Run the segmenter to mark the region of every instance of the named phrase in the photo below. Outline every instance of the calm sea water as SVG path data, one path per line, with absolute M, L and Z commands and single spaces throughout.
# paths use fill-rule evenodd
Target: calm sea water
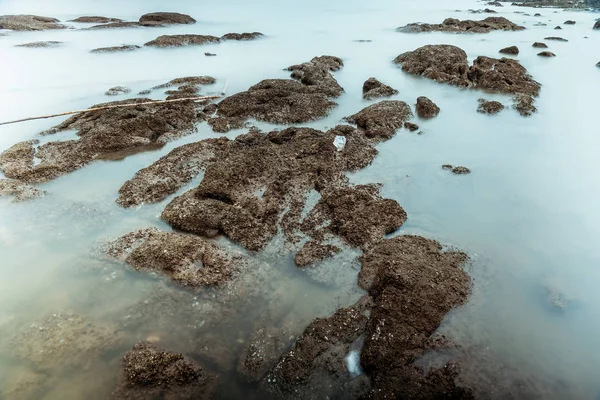
M 485 35 L 399 34 L 393 29 L 411 22 L 440 22 L 447 17 L 481 19 L 488 14 L 470 14 L 466 10 L 486 7 L 484 2 L 464 1 L 304 1 L 302 5 L 270 0 L 254 4 L 237 0 L 215 2 L 179 1 L 166 5 L 160 1 L 69 1 L 15 0 L 0 2 L 0 14 L 39 14 L 67 20 L 83 15 L 101 15 L 133 20 L 150 11 L 179 11 L 197 18 L 197 25 L 156 28 L 85 31 L 10 32 L 0 38 L 0 119 L 7 120 L 84 108 L 109 99 L 103 93 L 114 85 L 126 85 L 136 92 L 180 76 L 213 75 L 219 82 L 204 92 L 219 92 L 226 81 L 229 93 L 240 91 L 263 79 L 289 75 L 281 69 L 325 53 L 343 58 L 346 66 L 334 75 L 346 91 L 329 117 L 306 125 L 322 129 L 333 126 L 370 103 L 361 99 L 362 83 L 372 75 L 400 91 L 396 98 L 413 105 L 419 95 L 431 97 L 443 110 L 436 119 L 418 122 L 425 134 L 417 135 L 402 131 L 378 148 L 380 153 L 373 165 L 351 177 L 356 183 L 383 182 L 383 195 L 397 200 L 410 216 L 400 233 L 418 233 L 469 252 L 473 261 L 468 267 L 475 289 L 467 305 L 450 314 L 441 329 L 455 339 L 473 360 L 465 365 L 464 379 L 498 379 L 506 388 L 518 381 L 553 389 L 543 397 L 592 399 L 599 394 L 600 352 L 596 344 L 600 329 L 600 229 L 599 140 L 597 99 L 600 82 L 600 31 L 592 31 L 595 13 L 539 9 L 504 6 L 499 14 L 529 28 L 521 32 L 498 32 Z M 181 144 L 217 135 L 202 123 L 197 133 L 154 152 L 135 155 L 120 161 L 98 162 L 40 187 L 51 193 L 44 198 L 16 205 L 0 198 L 0 379 L 6 384 L 28 367 L 10 356 L 10 337 L 39 317 L 69 309 L 100 323 L 119 323 L 132 306 L 151 298 L 158 288 L 175 293 L 176 289 L 98 258 L 98 244 L 139 227 L 156 226 L 168 230 L 158 217 L 166 202 L 125 211 L 114 204 L 119 187 L 139 170 Z M 536 104 L 540 112 L 526 119 L 509 109 L 493 117 L 476 113 L 478 97 L 510 102 L 508 97 L 458 89 L 406 75 L 390 62 L 396 55 L 426 44 L 455 44 L 465 50 L 471 60 L 479 55 L 496 56 L 499 49 L 513 44 L 522 49 L 518 59 L 543 86 Z M 294 270 L 286 253 L 274 244 L 255 260 L 267 282 L 262 290 L 265 304 L 277 298 L 283 308 L 295 308 L 300 325 L 350 303 L 361 294 L 355 287 L 357 265 L 349 254 L 321 267 L 314 277 Z M 162 34 L 193 33 L 216 35 L 257 30 L 268 36 L 258 41 L 173 49 L 146 49 L 126 54 L 89 54 L 92 48 L 125 44 L 142 44 Z M 45 390 L 44 399 L 104 398 L 113 388 L 116 361 L 91 372 L 62 374 Z M 38 137 L 38 133 L 60 122 L 56 118 L 0 127 L 0 151 L 20 141 Z M 182 325 L 178 332 L 161 332 L 162 346 L 176 348 L 180 336 L 195 334 L 185 324 L 185 315 L 174 315 L 169 322 Z M 530 44 L 556 34 L 569 39 L 569 43 L 547 42 L 557 58 L 540 58 Z M 139 330 L 128 332 L 129 345 L 161 328 L 149 318 Z M 63 40 L 65 46 L 48 49 L 17 48 L 13 45 L 41 40 Z M 439 168 L 445 163 L 470 167 L 473 174 L 455 177 Z M 564 309 L 554 308 L 548 298 L 549 292 L 563 300 Z M 578 22 L 559 31 L 552 29 L 569 18 Z M 542 17 L 525 16 L 514 12 L 542 13 Z M 194 302 L 193 294 L 183 294 L 183 302 Z M 272 295 L 272 286 L 287 288 Z M 204 51 L 219 55 L 205 58 Z M 250 328 L 240 321 L 242 332 Z M 546 27 L 532 26 L 545 21 Z

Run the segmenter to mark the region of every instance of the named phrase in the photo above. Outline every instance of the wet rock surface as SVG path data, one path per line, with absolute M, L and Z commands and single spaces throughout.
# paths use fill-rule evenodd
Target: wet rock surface
M 598 20 L 594 23 L 593 28 L 594 29 L 600 29 L 600 20 Z
M 471 172 L 469 168 L 462 166 L 456 166 L 451 169 L 451 172 L 454 174 L 461 175 L 466 174 L 470 174 Z
M 477 111 L 481 113 L 488 114 L 496 114 L 503 110 L 505 108 L 503 104 L 497 101 L 489 101 L 484 99 L 480 99 L 478 100 L 479 104 Z
M 196 236 L 160 231 L 155 228 L 148 228 L 132 232 L 111 243 L 107 249 L 107 254 L 131 265 L 134 269 L 144 271 L 153 271 L 165 275 L 175 282 L 184 286 L 195 287 L 220 285 L 233 276 L 238 268 L 240 261 L 230 256 L 223 249 Z
M 255 40 L 265 36 L 262 33 L 258 32 L 248 32 L 246 33 L 229 33 L 222 36 L 221 39 L 225 41 L 228 40 L 244 41 L 251 40 Z
M 132 89 L 125 87 L 121 86 L 117 86 L 109 89 L 105 92 L 105 95 L 109 96 L 113 96 L 130 93 Z
M 434 31 L 458 33 L 487 33 L 498 30 L 507 31 L 515 31 L 524 30 L 525 28 L 514 23 L 503 17 L 489 17 L 480 21 L 466 20 L 460 20 L 453 18 L 448 18 L 440 24 L 416 24 L 418 23 L 409 24 L 403 27 L 397 28 L 398 32 L 416 33 L 421 32 L 430 32 Z
M 504 48 L 500 50 L 499 49 L 499 53 L 513 55 L 517 55 L 519 54 L 519 50 L 517 46 L 512 46 Z
M 424 96 L 417 97 L 416 108 L 417 115 L 421 118 L 432 118 L 438 115 L 440 111 L 440 109 L 433 101 L 428 98 Z
M 16 47 L 37 48 L 42 48 L 59 47 L 64 42 L 56 41 L 37 41 L 39 42 L 34 42 L 16 45 Z
M 44 134 L 55 134 L 62 131 L 76 129 L 79 140 L 54 141 L 39 145 L 37 141 L 28 141 L 19 143 L 0 154 L 0 168 L 8 178 L 20 179 L 26 182 L 42 182 L 54 179 L 60 176 L 78 169 L 98 158 L 110 158 L 125 152 L 120 158 L 129 153 L 159 147 L 172 140 L 194 132 L 199 105 L 191 101 L 143 105 L 132 107 L 116 108 L 86 112 L 72 116 L 62 123 L 49 130 Z M 147 98 L 139 98 L 101 104 L 93 107 L 112 105 L 133 104 L 151 101 Z M 35 160 L 40 160 L 36 165 Z
M 419 127 L 417 124 L 409 122 L 405 122 L 404 125 L 405 128 L 412 132 L 416 131 L 420 128 Z
M 99 48 L 94 49 L 89 52 L 93 53 L 107 53 L 122 52 L 133 51 L 141 48 L 140 46 L 134 45 L 124 45 L 120 46 L 116 46 Z
M 336 57 L 328 56 L 320 56 L 302 64 L 288 67 L 293 79 L 272 79 L 264 80 L 245 91 L 226 98 L 218 104 L 217 118 L 208 122 L 216 131 L 225 132 L 231 129 L 243 127 L 244 122 L 250 118 L 272 123 L 283 124 L 302 123 L 325 117 L 336 104 L 330 98 L 340 96 L 344 90 L 330 73 L 338 70 L 343 66 L 342 60 Z
M 568 40 L 564 38 L 560 37 L 547 37 L 543 38 L 546 40 L 557 41 L 564 42 L 568 42 Z
M 532 46 L 532 47 L 537 48 L 548 48 L 548 47 L 545 43 L 539 42 L 534 42 Z
M 179 353 L 172 353 L 158 348 L 146 342 L 140 342 L 134 346 L 132 350 L 125 354 L 122 363 L 122 371 L 118 379 L 117 387 L 110 398 L 117 399 L 210 399 L 214 398 L 217 388 L 217 377 L 207 372 L 195 362 Z
M 87 23 L 93 23 L 97 24 L 108 23 L 122 22 L 122 20 L 118 18 L 114 18 L 99 16 L 82 16 L 70 21 L 70 22 Z
M 529 116 L 538 111 L 534 104 L 534 99 L 530 96 L 521 95 L 513 96 L 513 107 L 523 116 Z
M 543 57 L 553 57 L 557 56 L 553 53 L 549 51 L 544 51 L 539 53 L 536 55 Z
M 576 23 L 577 22 L 572 20 L 568 20 L 563 23 L 566 25 L 575 25 Z
M 332 257 L 341 251 L 339 247 L 329 244 L 324 244 L 316 240 L 311 240 L 303 245 L 299 252 L 294 256 L 294 261 L 297 266 L 302 268 L 314 265 L 323 260 Z
M 44 190 L 38 189 L 33 186 L 23 182 L 17 180 L 9 179 L 4 179 L 0 178 L 0 196 L 15 196 L 13 201 L 18 202 L 38 197 L 44 196 L 46 193 Z
M 412 113 L 409 106 L 405 102 L 396 100 L 385 100 L 369 106 L 357 113 L 346 118 L 348 122 L 355 124 L 364 131 L 367 137 L 378 137 L 384 139 L 388 139 L 392 137 L 398 129 L 402 127 L 405 121 L 412 118 Z
M 373 77 L 365 81 L 363 85 L 363 98 L 369 100 L 382 97 L 389 97 L 398 94 L 398 91 L 389 86 L 384 84 L 375 78 Z
M 177 24 L 192 24 L 197 23 L 195 19 L 188 15 L 174 12 L 155 12 L 151 13 L 145 14 L 139 18 L 139 22 L 143 24 L 146 23 L 156 23 L 168 25 Z
M 64 25 L 60 24 L 58 19 L 49 17 L 30 15 L 5 15 L 0 17 L 0 29 L 5 29 L 17 31 L 39 31 L 44 30 L 65 29 Z
M 220 42 L 220 38 L 213 36 L 208 35 L 186 34 L 182 34 L 180 35 L 164 35 L 160 36 L 155 39 L 144 44 L 144 46 L 157 47 L 179 47 L 191 45 L 202 45 Z

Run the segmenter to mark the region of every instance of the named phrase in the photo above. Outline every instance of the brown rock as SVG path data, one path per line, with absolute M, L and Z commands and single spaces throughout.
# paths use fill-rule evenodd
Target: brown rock
M 398 91 L 389 86 L 382 83 L 373 76 L 363 83 L 363 98 L 369 100 L 382 97 L 389 97 L 398 94 Z
M 17 31 L 38 31 L 42 30 L 65 29 L 65 26 L 58 23 L 58 19 L 47 17 L 32 15 L 5 15 L 0 17 L 0 29 L 5 29 Z
M 597 20 L 593 26 L 593 29 L 600 29 L 600 19 L 598 20 Z
M 537 48 L 548 48 L 548 47 L 545 43 L 539 42 L 534 42 L 532 46 L 532 47 Z
M 262 33 L 258 32 L 253 32 L 249 33 L 230 33 L 226 34 L 221 37 L 221 40 L 232 40 L 243 41 L 254 40 L 260 38 L 264 36 Z
M 498 1 L 490 1 L 492 2 L 488 2 L 487 5 L 490 5 L 498 7 L 503 7 L 502 3 L 501 3 Z
M 538 53 L 538 56 L 547 57 L 553 57 L 557 56 L 553 53 L 549 51 L 545 51 Z
M 518 55 L 519 54 L 519 50 L 517 46 L 509 46 L 511 47 L 507 47 L 500 50 L 499 53 L 514 55 Z
M 205 56 L 210 56 L 208 57 L 212 56 L 216 56 L 218 54 L 207 52 L 204 53 Z
M 417 124 L 409 122 L 405 122 L 404 125 L 405 128 L 412 132 L 413 132 L 419 129 L 419 127 Z
M 402 70 L 411 74 L 423 76 L 441 83 L 447 83 L 461 87 L 468 87 L 470 83 L 467 77 L 469 67 L 466 53 L 461 49 L 455 46 L 449 45 L 426 45 L 415 50 L 404 53 L 398 56 L 393 62 L 402 66 Z
M 364 130 L 367 137 L 379 137 L 384 139 L 388 139 L 394 136 L 397 130 L 401 128 L 406 120 L 412 118 L 412 113 L 409 106 L 404 102 L 396 100 L 386 100 L 370 105 L 357 113 L 346 118 L 348 122 L 355 124 L 361 129 Z
M 450 170 L 454 167 L 452 165 L 448 164 L 444 164 L 443 166 L 442 164 L 442 169 L 445 170 Z
M 181 35 L 164 35 L 160 36 L 153 40 L 144 44 L 144 46 L 159 47 L 180 47 L 190 45 L 202 45 L 221 42 L 218 37 L 205 35 L 187 34 L 183 34 Z
M 14 202 L 18 202 L 38 197 L 44 196 L 46 193 L 46 191 L 38 189 L 26 183 L 11 179 L 0 179 L 0 196 L 14 196 Z
M 479 105 L 477 111 L 481 113 L 488 114 L 496 114 L 503 110 L 505 108 L 503 104 L 497 101 L 488 101 L 484 99 L 479 99 Z
M 193 24 L 197 21 L 188 15 L 172 12 L 154 12 L 142 15 L 139 20 L 140 23 L 156 23 L 168 25 L 175 24 Z
M 557 26 L 553 29 L 558 30 L 562 30 L 562 27 L 561 26 Z
M 64 42 L 56 41 L 40 41 L 38 42 L 34 42 L 17 45 L 15 46 L 17 47 L 38 48 L 58 47 Z
M 237 270 L 236 261 L 223 250 L 213 244 L 209 243 L 198 237 L 169 232 L 162 232 L 155 228 L 149 228 L 132 232 L 111 243 L 107 250 L 107 254 L 127 263 L 137 270 L 158 272 L 169 277 L 173 281 L 184 286 L 195 287 L 220 285 L 231 278 Z
M 546 37 L 545 40 L 559 41 L 564 42 L 568 42 L 568 40 L 561 37 Z
M 106 23 L 93 26 L 85 29 L 89 30 L 106 29 L 129 28 L 137 28 L 141 26 L 142 25 L 138 22 L 130 21 L 122 21 L 118 22 Z
M 126 87 L 121 86 L 117 86 L 109 89 L 105 92 L 105 95 L 109 96 L 113 96 L 123 94 L 130 93 L 131 91 L 131 89 Z
M 523 116 L 529 116 L 536 112 L 537 108 L 533 105 L 534 101 L 533 97 L 525 95 L 517 95 L 513 97 L 513 103 L 514 101 L 513 107 Z
M 341 251 L 341 249 L 334 245 L 320 243 L 319 241 L 311 240 L 303 245 L 303 246 L 294 258 L 295 265 L 302 268 L 313 265 L 325 259 L 332 257 Z
M 217 377 L 207 372 L 193 361 L 178 353 L 172 353 L 158 349 L 154 346 L 145 342 L 140 342 L 124 355 L 122 365 L 122 371 L 119 376 L 117 386 L 111 397 L 115 399 L 154 399 L 158 398 L 171 399 L 213 399 L 217 389 Z
M 468 72 L 468 77 L 471 82 L 473 87 L 500 93 L 519 94 L 525 94 L 533 96 L 538 96 L 541 85 L 530 77 L 526 69 L 516 60 L 504 58 L 498 59 L 482 56 L 478 56 L 474 61 Z
M 563 23 L 566 25 L 575 25 L 576 23 L 577 22 L 572 20 L 568 20 Z
M 448 18 L 440 24 L 421 24 L 413 23 L 396 29 L 399 32 L 406 32 L 410 33 L 440 31 L 442 32 L 465 33 L 488 33 L 495 30 L 512 31 L 517 31 L 524 30 L 525 27 L 517 25 L 503 17 L 489 17 L 480 21 L 466 20 L 460 20 L 452 18 Z
M 466 174 L 470 174 L 471 170 L 463 166 L 457 166 L 453 168 L 452 168 L 451 172 L 458 175 Z
M 417 97 L 416 109 L 417 115 L 421 118 L 432 118 L 438 115 L 440 111 L 440 109 L 433 101 L 428 98 L 424 96 Z
M 70 22 L 87 23 L 91 23 L 100 24 L 107 23 L 122 22 L 122 20 L 117 18 L 112 18 L 100 16 L 82 16 L 70 21 Z
M 94 53 L 109 53 L 116 52 L 129 51 L 133 51 L 141 48 L 140 46 L 134 45 L 121 45 L 123 46 L 118 46 L 99 48 L 94 49 L 89 52 Z

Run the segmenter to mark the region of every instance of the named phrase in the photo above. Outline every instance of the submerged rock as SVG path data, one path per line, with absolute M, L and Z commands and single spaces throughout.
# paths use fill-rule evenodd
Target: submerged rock
M 330 98 L 340 96 L 344 90 L 330 73 L 336 71 L 343 66 L 342 60 L 336 57 L 328 56 L 314 57 L 310 62 L 288 67 L 293 79 L 272 79 L 264 80 L 244 91 L 225 98 L 218 104 L 217 119 L 210 120 L 208 124 L 221 133 L 233 128 L 240 128 L 247 119 L 252 118 L 262 121 L 280 124 L 302 123 L 325 117 L 336 104 Z
M 364 130 L 367 137 L 379 137 L 384 139 L 388 139 L 395 135 L 397 130 L 401 128 L 406 120 L 412 118 L 412 113 L 409 106 L 405 102 L 396 100 L 386 100 L 370 105 L 359 112 L 346 118 L 348 122 L 355 124 L 361 129 Z
M 532 46 L 532 47 L 537 48 L 548 48 L 548 47 L 545 43 L 539 42 L 534 42 Z
M 499 53 L 514 55 L 518 55 L 519 54 L 519 50 L 517 46 L 512 46 L 504 48 L 500 50 L 499 49 Z
M 450 170 L 454 167 L 453 166 L 449 164 L 445 164 L 440 167 L 444 170 Z
M 517 25 L 503 17 L 489 17 L 480 21 L 466 20 L 462 21 L 454 18 L 447 18 L 440 24 L 421 24 L 413 23 L 396 29 L 399 32 L 405 32 L 412 33 L 436 31 L 458 33 L 488 33 L 495 30 L 514 31 L 524 30 L 525 27 Z
M 566 25 L 575 25 L 576 23 L 577 22 L 572 20 L 568 20 L 563 23 Z
M 4 179 L 0 178 L 0 196 L 15 196 L 13 201 L 18 202 L 38 197 L 44 196 L 46 193 L 46 191 L 38 189 L 28 184 L 17 180 L 9 179 Z
M 341 251 L 339 247 L 329 244 L 324 244 L 316 240 L 311 240 L 304 244 L 294 258 L 295 265 L 299 267 L 307 267 L 315 264 L 325 259 L 330 258 Z
M 382 97 L 389 97 L 398 94 L 398 91 L 389 86 L 384 84 L 375 78 L 373 76 L 364 82 L 362 92 L 363 90 L 363 98 L 369 100 Z
M 118 22 L 106 23 L 93 26 L 85 29 L 89 30 L 106 29 L 127 28 L 132 28 L 132 27 L 136 28 L 141 26 L 142 25 L 138 22 L 132 21 L 122 21 Z
M 186 34 L 180 35 L 164 35 L 160 36 L 153 40 L 144 44 L 144 46 L 159 47 L 178 47 L 190 45 L 202 45 L 220 42 L 220 38 L 213 36 L 208 35 Z
M 226 34 L 221 37 L 221 40 L 234 40 L 241 41 L 254 40 L 265 36 L 262 33 L 258 32 L 251 32 L 249 33 L 230 33 Z
M 5 15 L 0 17 L 0 29 L 5 29 L 19 31 L 37 31 L 44 30 L 65 29 L 66 27 L 60 24 L 58 19 L 54 18 L 32 15 Z
M 39 42 L 34 42 L 16 45 L 16 47 L 41 48 L 56 47 L 59 47 L 64 42 L 56 41 L 37 41 Z
M 600 29 L 600 19 L 598 20 L 597 20 L 593 26 L 593 29 Z
M 470 174 L 471 172 L 469 168 L 462 166 L 457 166 L 452 168 L 451 172 L 458 175 L 466 174 Z
M 117 386 L 111 397 L 113 399 L 155 399 L 159 398 L 170 399 L 212 399 L 217 391 L 217 377 L 207 372 L 192 360 L 179 353 L 171 353 L 157 348 L 146 342 L 139 342 L 132 349 L 124 355 L 122 363 L 122 371 L 119 376 Z
M 194 132 L 199 105 L 191 101 L 185 102 L 151 104 L 91 111 L 74 115 L 45 133 L 52 134 L 73 129 L 77 130 L 78 140 L 52 141 L 39 146 L 37 141 L 28 141 L 19 143 L 0 154 L 0 168 L 8 178 L 20 179 L 26 182 L 42 182 L 54 179 L 60 176 L 78 169 L 98 158 L 109 158 L 117 154 L 125 154 L 162 146 L 169 141 Z M 151 101 L 148 97 L 95 105 L 94 108 L 109 105 L 134 104 Z M 40 163 L 35 163 L 36 158 Z
M 538 56 L 547 57 L 554 57 L 557 56 L 553 53 L 549 51 L 544 51 L 537 54 Z
M 432 118 L 438 115 L 440 111 L 440 109 L 433 101 L 428 98 L 424 96 L 417 97 L 416 108 L 417 115 L 421 118 Z
M 409 122 L 405 122 L 404 125 L 405 128 L 412 132 L 416 131 L 420 128 L 419 127 L 417 124 Z
M 90 51 L 92 53 L 111 53 L 115 52 L 132 51 L 142 48 L 140 46 L 134 45 L 123 45 L 121 46 L 116 46 L 100 48 L 97 48 Z
M 568 40 L 561 37 L 545 37 L 545 40 L 558 41 L 564 42 L 568 42 Z
M 153 271 L 165 275 L 178 284 L 191 287 L 210 286 L 216 286 L 222 284 L 233 276 L 237 269 L 236 260 L 219 247 L 196 236 L 185 235 L 171 232 L 162 232 L 155 228 L 149 228 L 132 232 L 118 239 L 110 244 L 107 250 L 107 254 L 131 265 L 134 269 L 144 271 Z
M 479 56 L 474 61 L 468 72 L 468 77 L 473 87 L 500 93 L 517 94 L 523 94 L 533 96 L 538 96 L 541 85 L 530 77 L 526 69 L 516 60 L 504 58 L 498 59 L 483 56 Z
M 117 86 L 109 89 L 105 92 L 105 95 L 110 96 L 114 96 L 122 94 L 130 93 L 131 91 L 131 89 L 126 87 L 121 86 Z
M 100 16 L 82 16 L 70 21 L 70 22 L 87 23 L 93 23 L 100 24 L 107 23 L 122 22 L 122 20 L 117 18 L 112 18 Z
M 513 107 L 523 116 L 529 116 L 536 112 L 537 108 L 533 105 L 534 101 L 533 97 L 524 95 L 517 95 L 513 97 L 513 103 L 514 101 Z
M 499 7 L 503 7 L 502 3 L 498 1 L 490 1 L 492 2 L 488 2 L 487 5 L 489 5 Z
M 557 26 L 553 29 L 558 30 L 562 30 L 562 27 L 561 26 Z
M 482 99 L 477 100 L 479 101 L 479 105 L 477 111 L 481 113 L 488 114 L 496 114 L 503 110 L 505 108 L 503 104 L 497 101 L 488 101 L 482 98 Z
M 146 23 L 155 23 L 168 25 L 175 24 L 192 24 L 197 23 L 195 19 L 188 15 L 174 12 L 155 12 L 151 13 L 145 14 L 139 18 L 139 22 L 143 24 Z

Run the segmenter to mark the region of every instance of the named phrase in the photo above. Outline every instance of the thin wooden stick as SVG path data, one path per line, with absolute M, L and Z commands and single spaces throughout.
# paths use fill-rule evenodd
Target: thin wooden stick
M 195 97 L 175 99 L 165 100 L 160 100 L 147 102 L 135 103 L 131 103 L 107 106 L 92 108 L 81 110 L 72 111 L 49 115 L 43 116 L 33 117 L 27 118 L 4 122 L 0 122 L 0 126 L 5 125 L 17 123 L 27 121 L 40 119 L 44 119 L 81 113 L 95 111 L 111 109 L 118 108 L 133 107 L 143 105 L 161 104 L 168 103 L 186 101 L 192 101 L 214 99 L 222 97 L 223 96 L 203 96 L 201 97 Z

